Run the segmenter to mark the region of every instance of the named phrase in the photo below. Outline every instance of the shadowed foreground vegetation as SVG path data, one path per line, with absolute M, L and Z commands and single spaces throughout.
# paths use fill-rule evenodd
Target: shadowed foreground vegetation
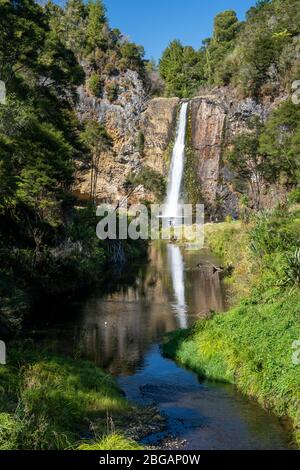
M 300 263 L 298 250 L 300 227 L 300 211 L 295 210 L 291 212 L 276 211 L 272 213 L 259 215 L 248 226 L 241 223 L 223 223 L 216 225 L 208 225 L 207 230 L 208 245 L 222 257 L 225 264 L 233 263 L 235 270 L 227 282 L 235 292 L 237 305 L 225 314 L 214 314 L 211 319 L 198 321 L 192 330 L 178 331 L 167 336 L 164 346 L 164 353 L 197 372 L 201 376 L 220 381 L 233 383 L 245 394 L 254 398 L 265 408 L 273 411 L 281 418 L 289 417 L 292 421 L 295 433 L 295 439 L 300 445 L 300 365 L 295 364 L 295 351 L 292 344 L 300 338 L 300 300 L 299 283 Z

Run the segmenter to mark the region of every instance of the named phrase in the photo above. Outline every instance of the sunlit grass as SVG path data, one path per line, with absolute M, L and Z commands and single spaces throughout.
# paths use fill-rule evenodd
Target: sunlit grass
M 227 314 L 215 314 L 212 319 L 197 322 L 192 330 L 176 332 L 168 336 L 164 345 L 164 353 L 205 377 L 216 380 L 236 384 L 242 392 L 254 398 L 264 407 L 273 410 L 279 417 L 289 417 L 293 423 L 295 439 L 300 446 L 300 365 L 293 364 L 293 342 L 300 339 L 300 294 L 297 278 L 293 280 L 286 276 L 288 264 L 288 253 L 294 250 L 299 238 L 299 210 L 286 215 L 276 211 L 262 221 L 262 228 L 258 229 L 254 219 L 248 226 L 238 222 L 226 222 L 218 224 L 206 224 L 205 229 L 207 246 L 222 258 L 224 265 L 233 264 L 234 270 L 229 280 L 235 293 L 234 307 Z
M 210 320 L 198 322 L 194 329 L 187 333 L 178 332 L 170 335 L 164 347 L 164 352 L 169 356 L 174 358 L 184 365 L 190 367 L 202 376 L 215 380 L 236 384 L 242 392 L 257 399 L 262 406 L 270 408 L 281 417 L 287 416 L 292 419 L 297 439 L 300 445 L 299 429 L 300 425 L 300 366 L 294 365 L 292 359 L 292 345 L 295 340 L 300 339 L 300 303 L 299 292 L 295 292 L 274 296 L 271 302 L 257 303 L 251 301 L 233 309 L 225 315 L 216 315 Z
M 126 438 L 122 435 L 118 434 L 110 434 L 112 435 L 105 436 L 98 440 L 94 441 L 91 443 L 84 443 L 79 446 L 77 450 L 86 450 L 90 451 L 95 450 L 140 450 L 144 449 L 134 441 L 130 439 Z

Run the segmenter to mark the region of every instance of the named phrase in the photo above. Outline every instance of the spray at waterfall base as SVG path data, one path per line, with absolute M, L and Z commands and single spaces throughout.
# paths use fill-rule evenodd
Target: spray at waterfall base
M 199 204 L 195 205 L 189 204 L 178 205 L 176 215 L 171 217 L 166 215 L 166 204 L 161 205 L 155 204 L 147 206 L 141 204 L 116 208 L 112 205 L 106 204 L 98 205 L 96 215 L 101 218 L 97 225 L 96 230 L 97 237 L 102 240 L 124 240 L 128 239 L 135 240 L 141 239 L 146 240 L 159 240 L 184 241 L 197 244 L 197 248 L 202 248 L 204 245 L 204 204 Z

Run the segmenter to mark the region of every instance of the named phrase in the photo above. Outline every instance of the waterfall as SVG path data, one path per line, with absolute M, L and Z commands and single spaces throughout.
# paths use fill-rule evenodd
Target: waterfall
M 176 301 L 174 307 L 178 317 L 179 321 L 179 326 L 184 329 L 187 328 L 187 310 L 185 298 L 184 273 L 184 266 L 183 257 L 179 247 L 175 245 L 169 244 L 168 247 L 168 258 L 171 274 L 173 289 Z
M 179 209 L 180 193 L 183 175 L 185 150 L 185 138 L 188 103 L 184 102 L 181 107 L 179 117 L 176 138 L 173 150 L 169 175 L 166 204 L 164 213 L 164 217 L 171 220 L 177 218 L 179 214 Z M 180 328 L 187 328 L 187 311 L 185 297 L 184 274 L 184 267 L 183 258 L 179 247 L 171 244 L 168 244 L 168 257 L 173 287 L 174 294 L 176 302 L 174 307 L 178 317 Z
M 188 103 L 184 102 L 181 107 L 179 117 L 177 133 L 172 155 L 167 192 L 167 197 L 164 217 L 175 218 L 178 216 L 178 209 L 180 196 L 180 192 L 183 174 L 184 166 L 185 142 L 185 138 L 187 115 Z

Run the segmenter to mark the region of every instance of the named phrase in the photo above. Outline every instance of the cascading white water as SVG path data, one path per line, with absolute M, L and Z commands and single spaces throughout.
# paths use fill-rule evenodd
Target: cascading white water
M 175 144 L 173 150 L 168 184 L 166 205 L 164 213 L 164 217 L 172 218 L 176 218 L 178 214 L 180 196 L 180 192 L 183 174 L 184 166 L 185 144 L 185 138 L 187 115 L 188 103 L 184 102 L 181 107 L 179 117 L 178 126 Z
M 178 317 L 179 321 L 179 326 L 184 329 L 187 328 L 187 308 L 185 298 L 184 273 L 184 266 L 183 257 L 179 247 L 175 245 L 169 244 L 168 247 L 168 258 L 171 274 L 173 289 L 176 301 L 174 307 Z

